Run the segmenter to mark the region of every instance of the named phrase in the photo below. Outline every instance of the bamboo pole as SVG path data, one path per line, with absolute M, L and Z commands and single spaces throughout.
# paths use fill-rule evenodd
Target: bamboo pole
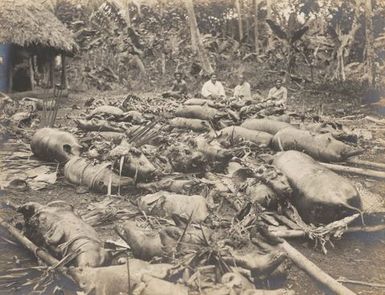
M 15 238 L 18 242 L 26 248 L 26 249 L 35 254 L 35 256 L 42 260 L 45 263 L 52 266 L 57 264 L 60 262 L 55 258 L 53 257 L 47 252 L 43 249 L 38 247 L 28 239 L 17 229 L 0 217 L 0 225 L 8 231 L 11 236 Z
M 385 172 L 372 170 L 369 169 L 352 167 L 340 165 L 327 163 L 319 163 L 322 165 L 336 172 L 341 172 L 354 174 L 363 176 L 376 178 L 381 179 L 385 179 Z
M 48 252 L 43 249 L 38 247 L 21 233 L 20 231 L 0 217 L 0 225 L 7 230 L 10 235 L 14 238 L 24 247 L 49 266 L 59 266 L 60 261 L 53 257 Z M 67 269 L 62 267 L 56 267 L 56 270 L 60 271 L 61 274 L 80 285 L 80 282 L 76 281 L 76 276 L 73 274 L 76 274 L 76 269 L 72 268 Z M 15 204 L 11 204 L 11 208 L 12 206 L 15 208 Z
M 304 271 L 311 277 L 323 286 L 330 290 L 335 294 L 340 295 L 355 295 L 355 293 L 349 289 L 344 286 L 336 280 L 326 273 L 316 265 L 308 259 L 286 241 L 283 241 L 279 246 L 284 250 L 285 250 L 289 258 L 300 268 Z
M 385 169 L 385 163 L 380 163 L 367 161 L 363 160 L 355 159 L 348 159 L 347 162 L 348 163 L 359 165 L 370 167 L 370 168 Z

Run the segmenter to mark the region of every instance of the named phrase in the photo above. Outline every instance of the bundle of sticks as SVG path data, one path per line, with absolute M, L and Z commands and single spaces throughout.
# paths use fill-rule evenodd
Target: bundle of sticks
M 43 111 L 41 121 L 41 126 L 39 127 L 53 127 L 56 120 L 58 110 L 60 101 L 63 96 L 63 89 L 62 85 L 58 84 L 57 83 L 54 87 L 53 92 L 53 96 L 45 95 L 43 101 Z M 48 95 L 48 93 L 49 89 L 47 87 L 45 90 Z

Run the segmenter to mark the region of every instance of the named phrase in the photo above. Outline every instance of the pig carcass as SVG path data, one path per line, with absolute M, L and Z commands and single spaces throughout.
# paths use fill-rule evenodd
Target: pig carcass
M 188 173 L 195 172 L 204 171 L 207 166 L 207 162 L 203 154 L 185 143 L 181 142 L 170 146 L 165 150 L 165 155 L 169 162 L 175 172 L 179 172 Z
M 149 274 L 143 274 L 141 279 L 142 283 L 137 285 L 133 292 L 134 294 L 147 295 L 188 295 L 189 293 L 187 287 L 181 284 L 175 284 L 171 282 L 157 278 Z
M 120 145 L 111 150 L 108 157 L 114 161 L 113 167 L 116 172 L 119 173 L 121 168 L 121 175 L 128 176 L 140 180 L 147 180 L 152 179 L 157 169 L 154 166 L 141 151 L 141 150 L 137 148 L 130 145 L 127 141 L 123 140 Z
M 170 120 L 169 123 L 171 127 L 186 129 L 198 132 L 203 132 L 211 130 L 209 122 L 205 120 L 198 119 L 182 118 L 178 117 Z
M 159 192 L 145 195 L 139 198 L 138 203 L 138 208 L 147 214 L 163 217 L 170 217 L 174 214 L 182 217 L 188 220 L 191 215 L 191 220 L 194 222 L 202 222 L 208 217 L 209 213 L 206 200 L 205 198 L 199 195 L 193 195 L 189 196 L 183 195 L 162 191 Z
M 122 123 L 118 123 L 105 120 L 95 119 L 97 118 L 93 118 L 89 120 L 78 119 L 74 119 L 75 123 L 76 123 L 78 128 L 85 131 L 105 131 L 120 132 L 124 132 L 127 128 L 128 130 L 128 126 L 126 126 Z
M 214 141 L 208 142 L 204 137 L 200 136 L 197 136 L 192 142 L 193 147 L 199 152 L 203 154 L 207 160 L 212 161 L 221 161 L 221 162 L 230 160 L 233 156 L 233 153 L 229 150 L 222 148 L 222 147 L 218 142 Z
M 289 128 L 295 128 L 294 126 L 288 123 L 275 120 L 267 119 L 248 119 L 241 124 L 241 128 L 242 127 L 249 129 L 268 133 L 274 135 L 279 131 L 282 129 Z
M 146 191 L 150 193 L 154 193 L 163 190 L 186 195 L 196 194 L 200 194 L 203 189 L 204 189 L 205 185 L 200 179 L 196 178 L 190 178 L 183 176 L 178 177 L 169 177 L 163 178 L 157 182 L 143 183 L 138 183 L 136 187 Z
M 362 203 L 359 193 L 349 180 L 337 174 L 325 167 L 321 165 L 306 154 L 296 151 L 286 151 L 276 155 L 273 162 L 276 167 L 287 177 L 294 191 L 294 204 L 304 221 L 316 224 L 332 222 L 353 214 L 354 211 L 361 211 L 362 207 Z
M 318 160 L 328 162 L 333 162 L 342 161 L 351 156 L 356 155 L 362 151 L 353 149 L 352 147 L 334 138 L 330 133 L 322 134 L 314 134 L 309 131 L 292 128 L 286 128 L 277 132 L 274 136 L 272 142 L 273 147 L 277 150 L 293 150 L 302 151 Z
M 197 105 L 202 106 L 206 105 L 210 107 L 214 107 L 214 108 L 218 105 L 215 102 L 209 99 L 192 98 L 187 100 L 184 103 L 184 105 Z
M 65 164 L 64 169 L 64 175 L 67 180 L 72 183 L 80 185 L 85 185 L 89 188 L 93 190 L 102 192 L 106 192 L 109 186 L 110 186 L 112 190 L 116 190 L 119 187 L 123 187 L 127 186 L 134 185 L 134 180 L 129 177 L 121 177 L 113 172 L 109 167 L 111 167 L 111 163 L 98 164 L 94 165 L 85 159 L 78 157 L 74 157 Z
M 96 115 L 119 116 L 118 117 L 123 115 L 123 111 L 119 108 L 114 106 L 104 105 L 105 106 L 100 106 L 91 111 L 90 115 L 86 117 L 89 119 L 95 116 Z
M 238 126 L 231 126 L 221 129 L 218 133 L 219 135 L 218 140 L 225 140 L 231 143 L 238 143 L 245 140 L 252 142 L 256 144 L 262 144 L 268 146 L 272 139 L 272 135 L 266 132 L 259 131 L 253 130 Z
M 115 231 L 117 231 L 122 239 L 125 240 L 130 247 L 133 254 L 135 258 L 146 260 L 150 260 L 155 257 L 161 257 L 163 253 L 161 241 L 158 232 L 149 232 L 145 230 L 138 227 L 137 226 L 135 221 L 126 221 L 123 225 L 119 225 L 115 226 Z
M 73 208 L 62 201 L 44 205 L 34 202 L 29 202 L 19 207 L 17 211 L 22 213 L 24 217 L 27 236 L 37 244 L 46 247 L 59 259 L 70 253 L 76 253 L 74 263 L 77 266 L 89 266 L 94 267 L 104 265 L 110 261 L 110 254 L 103 247 L 103 243 L 99 238 L 95 230 L 74 213 Z
M 36 131 L 32 138 L 30 146 L 33 153 L 39 158 L 47 161 L 51 161 L 66 162 L 72 157 L 80 155 L 80 151 L 81 147 L 76 138 L 71 134 L 67 132 L 56 129 L 50 128 L 43 128 Z
M 217 110 L 208 106 L 191 105 L 187 105 L 181 107 L 176 110 L 175 115 L 177 117 L 181 117 L 194 119 L 198 119 L 210 121 L 217 120 L 224 116 L 225 114 L 220 112 Z
M 170 264 L 151 264 L 145 261 L 137 259 L 129 259 L 127 264 L 93 268 L 94 267 L 81 267 L 69 270 L 71 275 L 81 288 L 86 294 L 103 295 L 118 295 L 127 293 L 129 289 L 128 278 L 130 278 L 130 284 L 132 288 L 136 285 L 142 282 L 141 279 L 144 274 L 149 274 L 153 277 L 161 279 L 165 278 L 173 266 Z M 130 277 L 128 274 L 128 267 L 130 270 Z

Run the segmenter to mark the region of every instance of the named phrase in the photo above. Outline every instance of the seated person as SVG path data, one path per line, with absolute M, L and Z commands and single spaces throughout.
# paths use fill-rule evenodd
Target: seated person
M 215 73 L 213 73 L 208 81 L 204 83 L 201 93 L 204 98 L 215 99 L 224 98 L 226 97 L 224 88 L 221 82 L 217 81 L 217 77 Z
M 271 88 L 269 91 L 268 95 L 268 99 L 270 99 L 275 100 L 277 104 L 281 104 L 285 106 L 287 101 L 287 91 L 286 87 L 282 86 L 282 80 L 277 78 L 275 87 Z
M 234 97 L 248 100 L 251 99 L 251 95 L 250 84 L 246 81 L 244 76 L 240 74 L 239 79 L 239 84 L 235 87 L 234 92 Z
M 163 97 L 167 97 L 182 98 L 186 97 L 188 91 L 186 82 L 182 79 L 182 74 L 179 72 L 175 72 L 174 75 L 175 79 L 172 86 L 171 90 L 162 94 Z

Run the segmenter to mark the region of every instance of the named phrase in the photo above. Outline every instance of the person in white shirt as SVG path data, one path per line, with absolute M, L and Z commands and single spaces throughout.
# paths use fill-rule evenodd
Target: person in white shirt
M 268 99 L 271 99 L 276 100 L 276 103 L 286 105 L 287 99 L 287 91 L 286 87 L 282 86 L 282 80 L 277 78 L 275 87 L 271 88 L 269 91 L 268 95 Z
M 224 98 L 226 97 L 224 88 L 221 82 L 217 81 L 217 77 L 215 73 L 213 73 L 208 81 L 204 83 L 201 93 L 204 98 L 209 98 L 213 99 Z
M 239 79 L 239 84 L 235 87 L 234 92 L 234 97 L 236 98 L 251 99 L 251 95 L 250 84 L 246 81 L 244 76 L 240 74 Z

